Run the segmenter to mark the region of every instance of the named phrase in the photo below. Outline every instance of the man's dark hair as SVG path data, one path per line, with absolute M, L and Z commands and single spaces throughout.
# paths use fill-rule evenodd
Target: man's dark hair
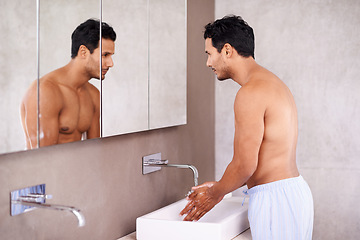
M 253 57 L 255 60 L 254 53 L 254 36 L 253 29 L 239 16 L 232 15 L 228 15 L 212 23 L 210 23 L 205 26 L 204 39 L 211 38 L 212 44 L 218 51 L 220 53 L 225 44 L 228 43 L 235 48 L 239 55 L 246 57 Z
M 88 20 L 80 24 L 73 32 L 71 37 L 72 41 L 71 54 L 71 58 L 75 58 L 77 56 L 78 52 L 80 46 L 83 45 L 87 47 L 91 53 L 98 47 L 100 38 L 100 21 L 95 19 L 88 19 Z M 102 21 L 102 38 L 109 39 L 115 42 L 116 38 L 116 34 L 112 27 L 106 23 Z

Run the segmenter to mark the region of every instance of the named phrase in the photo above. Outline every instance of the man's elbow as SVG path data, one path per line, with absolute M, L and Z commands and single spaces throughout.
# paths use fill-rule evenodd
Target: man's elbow
M 238 170 L 239 174 L 240 174 L 243 176 L 247 176 L 245 177 L 249 178 L 253 175 L 257 168 L 257 158 L 243 158 L 243 159 L 235 161 L 232 161 L 235 163 L 236 167 Z
M 254 174 L 256 170 L 256 166 L 250 165 L 249 167 L 248 165 L 244 167 L 244 175 L 248 178 L 249 178 Z

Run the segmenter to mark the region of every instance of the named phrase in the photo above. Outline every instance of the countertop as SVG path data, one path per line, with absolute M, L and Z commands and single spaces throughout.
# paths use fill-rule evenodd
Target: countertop
M 236 238 L 230 239 L 233 240 L 250 240 L 252 239 L 251 234 L 251 233 L 250 229 L 247 229 L 247 230 L 235 237 Z M 118 239 L 119 240 L 136 240 L 136 232 L 134 232 L 128 235 Z

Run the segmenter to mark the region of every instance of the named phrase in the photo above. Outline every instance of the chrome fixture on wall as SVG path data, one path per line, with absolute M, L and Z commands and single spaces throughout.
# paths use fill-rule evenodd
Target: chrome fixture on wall
M 64 206 L 62 205 L 46 204 L 46 199 L 50 199 L 53 197 L 50 195 L 46 195 L 45 190 L 45 184 L 41 184 L 34 186 L 25 188 L 17 190 L 11 192 L 11 197 L 10 201 L 11 209 L 11 216 L 17 215 L 39 208 L 55 210 L 64 211 L 68 211 L 72 213 L 77 217 L 78 221 L 78 226 L 81 227 L 85 225 L 85 219 L 83 215 L 80 210 L 74 207 Z
M 142 171 L 143 175 L 153 172 L 158 171 L 163 167 L 172 167 L 179 168 L 188 169 L 192 170 L 194 177 L 194 186 L 198 186 L 198 171 L 196 167 L 192 165 L 188 164 L 170 164 L 169 165 L 168 160 L 162 160 L 161 157 L 161 153 L 155 153 L 157 154 L 147 155 L 149 156 L 144 156 L 142 160 Z

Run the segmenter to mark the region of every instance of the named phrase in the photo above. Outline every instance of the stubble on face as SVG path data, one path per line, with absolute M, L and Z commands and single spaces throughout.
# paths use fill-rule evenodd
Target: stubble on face
M 101 67 L 100 69 L 99 52 L 99 48 L 95 48 L 92 54 L 90 54 L 88 61 L 86 65 L 86 71 L 90 78 L 100 79 L 100 73 Z
M 114 64 L 112 57 L 115 53 L 115 42 L 109 39 L 103 39 L 102 42 L 102 47 L 103 45 L 102 52 L 102 79 L 104 79 L 106 74 L 109 70 Z
M 219 53 L 216 48 L 212 45 L 212 40 L 208 37 L 205 41 L 205 51 L 208 55 L 207 66 L 210 67 L 217 77 L 218 80 L 221 81 L 231 78 L 229 68 L 226 64 L 225 59 L 224 61 L 223 50 Z
M 103 38 L 102 45 L 103 45 L 102 49 L 103 53 L 107 56 L 105 58 L 102 53 L 101 57 L 102 55 L 102 67 L 100 64 L 100 49 L 99 47 L 95 49 L 94 50 L 90 57 L 86 66 L 86 69 L 90 76 L 90 78 L 94 78 L 100 80 L 100 74 L 101 76 L 101 80 L 105 80 L 105 76 L 108 71 L 113 65 L 113 63 L 111 57 L 114 53 L 115 44 L 112 40 L 104 39 Z
M 231 78 L 230 76 L 230 72 L 228 67 L 224 64 L 223 65 L 223 66 L 216 75 L 217 75 L 217 79 L 220 81 L 222 81 L 227 80 Z
M 226 63 L 223 58 L 222 54 L 220 53 L 218 58 L 214 64 L 211 68 L 214 72 L 216 76 L 219 81 L 223 81 L 226 80 L 231 79 L 231 74 L 230 69 L 226 64 Z

